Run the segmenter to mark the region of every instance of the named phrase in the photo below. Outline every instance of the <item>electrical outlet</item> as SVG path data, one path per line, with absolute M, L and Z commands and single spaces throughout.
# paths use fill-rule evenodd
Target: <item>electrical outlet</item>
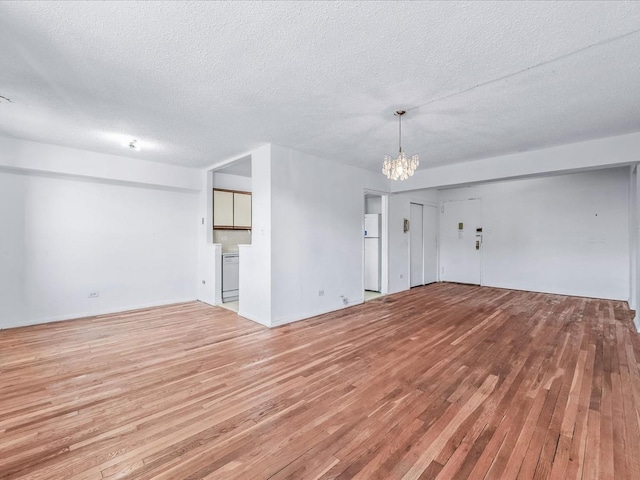
M 404 275 L 402 274 L 400 274 L 400 279 L 403 279 L 404 277 Z
M 88 298 L 98 298 L 99 296 L 99 292 L 97 291 L 93 292 L 90 292 L 88 296 Z
M 206 281 L 204 280 L 202 280 L 202 284 L 205 285 L 206 283 Z
M 318 296 L 324 296 L 324 290 L 318 290 Z
M 221 241 L 227 241 L 227 236 L 222 236 L 221 239 Z

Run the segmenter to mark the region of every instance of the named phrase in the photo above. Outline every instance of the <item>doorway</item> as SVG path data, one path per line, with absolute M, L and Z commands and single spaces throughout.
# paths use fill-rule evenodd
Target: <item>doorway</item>
M 247 270 L 240 246 L 252 245 L 253 204 L 252 189 L 253 191 L 252 156 L 248 155 L 233 161 L 211 172 L 211 182 L 208 189 L 211 196 L 208 202 L 210 210 L 209 217 L 211 224 L 211 242 L 215 247 L 215 283 L 215 292 L 216 304 L 237 313 L 240 309 L 243 280 L 251 276 L 241 273 Z
M 377 298 L 386 293 L 387 287 L 386 258 L 386 237 L 387 225 L 386 221 L 387 201 L 386 195 L 371 191 L 364 191 L 363 239 L 363 280 L 364 300 L 368 301 Z
M 444 281 L 480 285 L 482 280 L 482 225 L 481 218 L 482 208 L 481 199 L 468 199 L 470 200 L 452 201 L 443 202 L 440 219 L 440 235 L 441 241 L 440 250 L 441 279 Z

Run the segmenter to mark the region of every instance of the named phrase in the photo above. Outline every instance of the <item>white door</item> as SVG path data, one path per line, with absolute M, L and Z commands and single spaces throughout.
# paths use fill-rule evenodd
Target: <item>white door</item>
M 481 237 L 481 199 L 444 202 L 441 212 L 440 231 L 440 252 L 441 280 L 446 281 L 481 285 L 482 252 Z
M 423 232 L 424 254 L 424 284 L 432 283 L 437 281 L 437 207 L 425 205 L 423 208 L 424 227 Z
M 424 249 L 423 238 L 423 206 L 419 204 L 410 203 L 410 225 L 409 229 L 410 237 L 410 287 L 424 285 L 424 258 L 423 253 Z

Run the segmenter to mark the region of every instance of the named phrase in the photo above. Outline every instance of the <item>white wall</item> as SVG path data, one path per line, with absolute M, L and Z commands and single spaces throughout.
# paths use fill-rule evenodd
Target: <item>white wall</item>
M 630 289 L 630 296 L 629 303 L 630 307 L 636 311 L 634 322 L 637 331 L 640 331 L 640 315 L 637 308 L 640 297 L 640 282 L 638 278 L 640 271 L 640 190 L 640 182 L 638 178 L 638 166 L 635 165 L 630 168 L 629 196 L 630 208 L 629 222 L 630 228 L 629 236 L 630 244 L 630 279 L 629 283 Z
M 198 196 L 198 218 L 200 219 L 197 238 L 198 249 L 197 262 L 197 299 L 211 305 L 218 305 L 221 301 L 221 246 L 213 244 L 212 196 L 213 178 L 212 172 L 203 169 L 201 176 L 202 188 Z
M 382 214 L 382 200 L 381 196 L 366 196 L 365 201 L 365 214 Z
M 489 286 L 572 295 L 625 300 L 629 299 L 629 168 L 625 167 L 551 177 L 488 184 L 472 187 L 440 191 L 440 201 L 482 198 L 483 248 L 483 284 Z
M 271 146 L 267 145 L 251 152 L 252 172 L 252 245 L 240 246 L 239 253 L 239 315 L 267 326 L 272 326 L 272 224 L 271 220 L 272 208 L 271 157 Z
M 192 192 L 70 177 L 44 175 L 0 169 L 0 262 L 0 324 L 2 328 L 131 309 L 140 307 L 192 300 L 196 298 L 196 273 L 197 194 Z M 88 298 L 89 292 L 99 291 L 99 298 Z M 57 147 L 51 147 L 52 152 L 57 152 Z
M 198 205 L 197 191 L 201 190 L 202 176 L 199 170 L 126 157 L 98 153 L 4 137 L 0 137 L 0 243 L 0 328 L 196 299 L 196 241 Z M 89 292 L 99 291 L 99 298 L 88 298 Z
M 210 192 L 215 180 L 210 172 L 5 138 L 0 138 L 0 312 L 0 328 L 195 299 L 216 303 L 215 286 L 221 281 L 214 260 L 220 255 L 211 244 Z M 637 245 L 639 236 L 629 229 L 630 217 L 637 229 L 637 212 L 629 211 L 630 188 L 629 170 L 621 168 L 434 192 L 411 192 L 388 195 L 389 293 L 409 289 L 408 236 L 402 232 L 402 218 L 409 218 L 409 202 L 431 204 L 439 200 L 477 196 L 483 197 L 488 232 L 485 238 L 485 285 L 624 299 L 629 298 L 632 255 L 629 246 Z M 390 183 L 377 172 L 371 172 L 267 144 L 252 153 L 252 186 L 225 183 L 226 187 L 253 191 L 254 217 L 253 244 L 241 250 L 240 315 L 273 326 L 344 307 L 341 294 L 352 304 L 362 301 L 362 223 L 364 190 L 388 191 Z M 625 158 L 620 147 L 612 148 L 612 161 Z M 100 298 L 88 299 L 89 291 L 100 291 Z M 598 144 L 619 145 L 619 138 Z M 559 146 L 548 151 L 569 151 Z
M 364 207 L 363 200 L 365 189 L 383 191 L 387 186 L 386 178 L 379 174 L 272 145 L 271 156 L 271 205 L 272 267 L 271 285 L 272 291 L 272 324 L 275 325 L 308 317 L 345 307 L 343 297 L 351 304 L 363 302 L 363 244 L 362 235 Z M 325 295 L 317 295 L 321 289 Z
M 408 192 L 401 194 L 389 194 L 389 222 L 388 226 L 389 248 L 389 274 L 388 293 L 395 293 L 410 289 L 410 281 L 409 277 L 410 267 L 409 240 L 409 233 L 403 233 L 403 219 L 410 219 L 410 203 L 416 203 L 424 205 L 438 205 L 438 191 L 434 189 L 414 192 Z
M 630 289 L 629 305 L 630 309 L 637 310 L 637 287 L 636 283 L 637 279 L 637 262 L 638 226 L 638 178 L 637 165 L 629 166 L 629 207 L 628 211 L 629 215 L 629 250 L 630 254 L 629 259 L 629 291 Z
M 235 175 L 212 172 L 212 180 L 213 188 L 244 191 L 247 192 L 252 192 L 252 178 Z
M 133 158 L 92 152 L 59 146 L 44 144 L 0 136 L 0 167 L 35 173 L 58 175 L 72 175 L 76 177 L 139 185 L 195 191 L 201 190 L 201 177 L 200 170 Z
M 403 219 L 410 219 L 410 202 L 408 197 L 396 194 L 388 197 L 389 210 L 388 235 L 389 240 L 388 265 L 388 293 L 395 293 L 409 289 L 409 233 L 403 232 Z

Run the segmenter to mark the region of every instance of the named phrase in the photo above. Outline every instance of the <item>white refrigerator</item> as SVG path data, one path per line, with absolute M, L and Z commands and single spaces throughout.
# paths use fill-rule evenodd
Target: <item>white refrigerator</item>
M 381 240 L 380 236 L 381 228 L 380 214 L 365 214 L 364 225 L 364 289 L 372 291 L 380 292 L 381 286 Z

